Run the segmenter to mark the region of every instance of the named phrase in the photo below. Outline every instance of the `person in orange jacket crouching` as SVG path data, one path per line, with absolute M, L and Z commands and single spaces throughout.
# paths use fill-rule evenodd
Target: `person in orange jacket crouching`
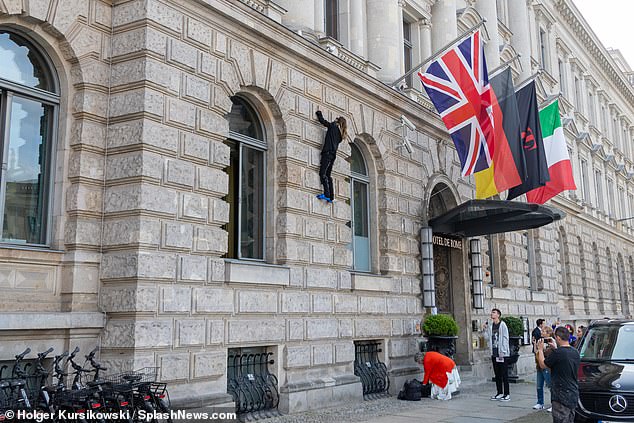
M 459 374 L 455 363 L 452 359 L 437 352 L 431 351 L 425 353 L 423 358 L 424 376 L 423 384 L 426 385 L 431 381 L 431 399 L 448 400 L 452 398 L 452 393 L 456 392 L 461 382 Z

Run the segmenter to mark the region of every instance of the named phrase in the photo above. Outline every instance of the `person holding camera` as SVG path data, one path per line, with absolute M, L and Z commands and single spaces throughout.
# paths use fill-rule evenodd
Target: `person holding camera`
M 537 359 L 542 369 L 550 368 L 552 386 L 551 391 L 553 423 L 574 423 L 575 417 L 575 410 L 579 397 L 579 390 L 577 377 L 577 373 L 580 362 L 580 356 L 577 350 L 570 346 L 569 340 L 570 336 L 570 331 L 564 327 L 557 327 L 554 333 L 554 338 L 548 338 L 540 339 L 537 343 Z M 544 356 L 545 344 L 554 350 L 546 357 Z
M 540 410 L 545 408 L 544 404 L 544 384 L 549 388 L 551 387 L 551 377 L 549 369 L 542 369 L 539 364 L 537 357 L 537 341 L 542 338 L 551 339 L 553 332 L 549 326 L 545 325 L 543 319 L 537 319 L 542 321 L 543 327 L 539 338 L 535 340 L 534 346 L 535 350 L 536 376 L 537 403 L 532 408 L 536 410 Z M 548 356 L 552 351 L 548 346 L 548 344 L 545 344 L 544 356 Z M 552 411 L 552 409 L 548 407 L 547 411 Z
M 493 369 L 495 376 L 497 393 L 490 399 L 496 401 L 510 401 L 510 395 L 508 371 L 508 366 L 507 362 L 510 356 L 509 334 L 507 326 L 504 321 L 500 321 L 501 312 L 498 308 L 493 308 L 491 314 L 492 324 L 485 323 L 486 336 L 490 340 Z

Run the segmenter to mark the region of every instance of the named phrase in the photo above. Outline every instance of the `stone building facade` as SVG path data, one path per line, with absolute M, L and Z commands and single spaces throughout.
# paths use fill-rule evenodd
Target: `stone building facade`
M 459 160 L 443 125 L 416 81 L 392 87 L 391 82 L 485 17 L 488 36 L 485 52 L 490 70 L 521 55 L 512 65 L 517 84 L 541 68 L 538 86 L 542 101 L 561 91 L 563 120 L 579 189 L 552 200 L 568 214 L 564 221 L 537 230 L 505 234 L 481 240 L 489 269 L 484 310 L 473 309 L 467 239 L 460 249 L 436 249 L 436 289 L 441 311 L 453 314 L 460 326 L 457 361 L 477 377 L 488 375 L 490 364 L 477 330 L 491 306 L 516 316 L 583 323 L 597 317 L 631 315 L 634 284 L 634 220 L 619 220 L 634 216 L 634 89 L 570 0 L 410 0 L 208 0 L 164 1 L 4 0 L 0 2 L 0 53 L 12 69 L 0 71 L 3 136 L 3 232 L 0 250 L 0 291 L 7 300 L 0 305 L 0 360 L 7 360 L 28 346 L 35 350 L 101 347 L 101 359 L 114 370 L 158 366 L 176 404 L 228 404 L 229 357 L 253 351 L 272 353 L 271 372 L 277 377 L 281 412 L 292 412 L 363 399 L 362 383 L 355 372 L 356 347 L 376 341 L 394 391 L 419 370 L 413 361 L 424 310 L 421 298 L 420 231 L 431 217 L 474 197 L 473 180 L 461 178 Z M 318 109 L 331 121 L 340 114 L 349 121 L 350 140 L 341 144 L 334 170 L 336 202 L 329 204 L 314 198 L 321 190 L 318 172 L 324 131 L 314 117 Z M 527 355 L 517 367 L 529 372 L 533 360 Z M 400 124 L 403 114 L 417 127 L 413 132 Z M 405 136 L 413 152 L 402 147 Z

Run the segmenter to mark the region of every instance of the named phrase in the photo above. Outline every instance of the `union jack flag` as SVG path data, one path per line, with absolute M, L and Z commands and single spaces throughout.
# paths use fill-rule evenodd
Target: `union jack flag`
M 455 45 L 439 58 L 432 62 L 424 73 L 418 73 L 426 90 L 447 128 L 455 144 L 461 163 L 463 177 L 490 168 L 493 155 L 494 141 L 492 105 L 492 96 L 481 39 L 480 31 L 476 31 L 471 36 Z

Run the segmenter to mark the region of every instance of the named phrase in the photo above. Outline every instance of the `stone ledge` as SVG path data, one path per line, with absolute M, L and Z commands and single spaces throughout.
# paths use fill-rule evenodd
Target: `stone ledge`
M 397 377 L 405 375 L 410 375 L 415 373 L 419 373 L 422 375 L 423 373 L 422 368 L 422 364 L 421 366 L 417 366 L 413 366 L 403 367 L 392 369 L 388 371 L 388 376 L 393 377 Z M 413 357 L 412 360 L 413 362 Z
M 104 328 L 106 319 L 104 314 L 96 312 L 62 312 L 44 313 L 30 312 L 28 313 L 0 313 L 0 318 L 3 322 L 1 330 L 40 330 L 63 329 L 94 328 Z
M 541 302 L 547 302 L 548 298 L 547 293 L 543 292 L 535 291 L 531 291 L 531 301 L 534 302 L 534 301 Z
M 345 375 L 332 378 L 317 379 L 311 382 L 297 383 L 282 387 L 280 390 L 280 398 L 279 409 L 283 414 L 301 412 L 319 408 L 336 406 L 344 404 L 359 403 L 363 401 L 363 388 L 359 378 L 352 375 Z
M 282 266 L 269 264 L 258 262 L 251 262 L 231 260 L 225 260 L 225 278 L 228 283 L 240 283 L 290 286 L 290 268 Z
M 193 396 L 175 399 L 171 400 L 171 406 L 175 409 L 181 408 L 186 409 L 221 408 L 225 407 L 228 408 L 234 408 L 235 404 L 231 395 L 227 394 L 210 394 L 195 397 Z
M 392 288 L 392 284 L 391 277 L 387 277 L 378 275 L 367 274 L 357 273 L 351 273 L 352 281 L 352 289 L 355 290 L 371 291 L 382 292 L 391 292 Z
M 318 389 L 335 386 L 357 383 L 360 381 L 360 377 L 353 375 L 341 375 L 343 376 L 327 377 L 294 383 L 290 383 L 284 386 L 280 387 L 280 392 L 285 393 L 299 392 L 304 391 Z
M 492 298 L 501 299 L 514 300 L 514 294 L 512 290 L 507 288 L 504 288 L 492 287 Z

